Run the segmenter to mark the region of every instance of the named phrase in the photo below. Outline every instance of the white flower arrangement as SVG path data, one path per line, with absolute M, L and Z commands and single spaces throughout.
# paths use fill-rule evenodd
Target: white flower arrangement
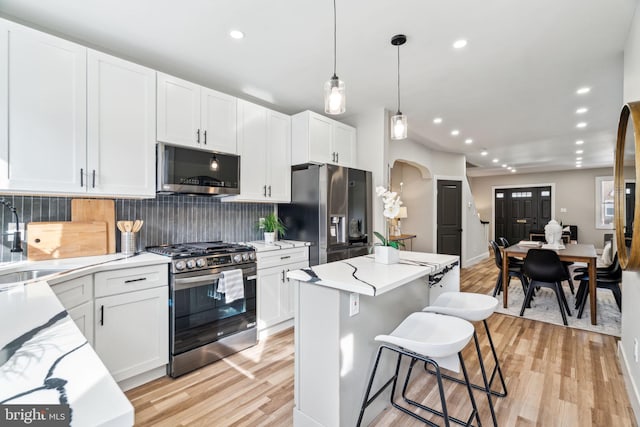
M 396 217 L 400 211 L 400 207 L 403 203 L 396 192 L 392 192 L 381 186 L 376 186 L 376 192 L 377 196 L 382 198 L 384 206 L 383 214 L 388 220 Z M 386 237 L 388 232 L 388 225 L 385 231 L 385 236 L 383 236 L 379 233 L 374 231 L 374 233 L 381 241 L 383 246 L 389 246 L 397 248 L 402 244 L 396 241 L 391 241 Z

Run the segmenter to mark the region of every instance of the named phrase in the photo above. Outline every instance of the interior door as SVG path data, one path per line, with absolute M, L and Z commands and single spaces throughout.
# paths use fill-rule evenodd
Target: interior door
M 456 255 L 461 256 L 461 243 L 462 223 L 461 213 L 462 197 L 461 181 L 438 180 L 437 185 L 437 253 Z

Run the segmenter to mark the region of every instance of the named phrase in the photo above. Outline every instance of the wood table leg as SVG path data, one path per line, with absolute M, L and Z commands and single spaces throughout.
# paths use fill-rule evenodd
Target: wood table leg
M 498 249 L 502 252 L 502 282 L 503 304 L 503 308 L 508 308 L 508 284 L 509 280 L 508 267 L 508 257 L 502 247 Z
M 589 288 L 590 302 L 591 324 L 596 326 L 597 322 L 597 299 L 596 290 L 597 286 L 596 269 L 596 258 L 590 258 L 588 262 Z

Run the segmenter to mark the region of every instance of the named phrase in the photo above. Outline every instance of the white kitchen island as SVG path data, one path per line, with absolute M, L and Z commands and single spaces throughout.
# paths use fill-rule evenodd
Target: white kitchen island
M 379 344 L 373 339 L 376 335 L 389 333 L 411 312 L 419 311 L 444 291 L 459 291 L 459 260 L 458 256 L 401 251 L 399 264 L 387 265 L 375 263 L 373 255 L 349 259 L 289 272 L 288 277 L 297 281 L 295 288 L 295 384 L 294 427 L 316 426 L 332 427 L 355 426 L 368 377 Z M 367 409 L 363 425 L 368 423 L 387 406 L 389 389 Z M 395 365 L 392 359 L 383 357 L 379 376 L 381 385 L 391 375 Z M 358 313 L 351 316 L 356 304 Z

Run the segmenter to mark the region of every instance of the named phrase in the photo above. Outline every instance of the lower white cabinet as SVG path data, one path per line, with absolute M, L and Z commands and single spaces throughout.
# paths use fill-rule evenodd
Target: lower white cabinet
M 165 286 L 109 296 L 95 299 L 95 328 L 94 347 L 97 353 L 116 381 L 120 381 L 148 371 L 168 363 L 168 290 Z
M 94 331 L 93 327 L 94 311 L 93 309 L 94 305 L 93 299 L 73 308 L 67 310 L 69 315 L 83 334 L 92 347 L 94 344 Z
M 257 312 L 259 333 L 274 327 L 274 332 L 289 326 L 286 322 L 294 318 L 294 293 L 293 282 L 286 277 L 287 271 L 308 267 L 308 247 L 302 247 L 262 252 L 258 252 L 257 271 L 258 280 L 257 287 L 257 299 L 258 303 Z M 262 332 L 261 336 L 266 335 Z

